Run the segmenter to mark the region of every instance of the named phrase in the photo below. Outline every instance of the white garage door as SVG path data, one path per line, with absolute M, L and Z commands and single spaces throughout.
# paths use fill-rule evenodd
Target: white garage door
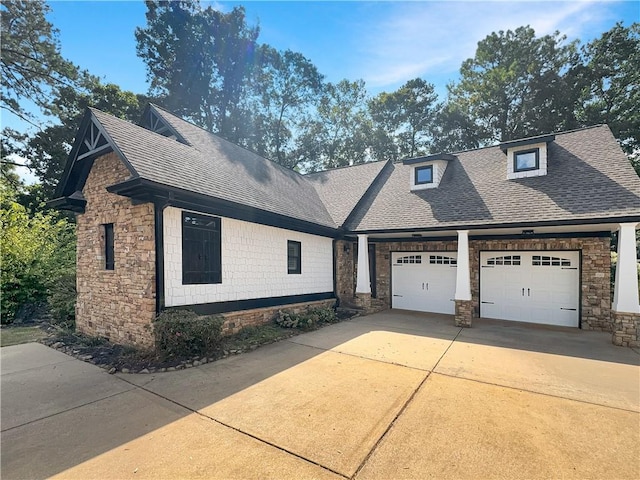
M 392 308 L 438 313 L 454 314 L 455 310 L 454 293 L 455 295 L 456 277 L 457 252 L 410 252 L 393 252 L 392 257 Z
M 579 327 L 579 252 L 574 251 L 497 252 L 481 252 L 480 257 L 481 264 L 480 283 L 480 317 L 501 319 L 564 326 Z

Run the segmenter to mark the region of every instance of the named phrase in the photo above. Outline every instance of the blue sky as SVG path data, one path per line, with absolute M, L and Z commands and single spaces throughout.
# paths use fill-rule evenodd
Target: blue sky
M 249 24 L 259 24 L 261 29 L 259 40 L 277 48 L 298 51 L 308 57 L 330 81 L 364 79 L 371 93 L 393 90 L 409 79 L 420 76 L 435 84 L 442 95 L 446 92 L 445 85 L 456 78 L 460 63 L 473 55 L 477 42 L 493 31 L 511 29 L 530 24 L 539 35 L 560 31 L 570 39 L 591 40 L 612 27 L 618 20 L 628 24 L 640 20 L 640 1 L 507 2 L 284 2 L 254 1 L 250 2 L 205 2 L 227 11 L 236 5 L 244 5 Z M 136 56 L 134 33 L 136 27 L 145 25 L 145 4 L 141 1 L 52 1 L 51 21 L 59 29 L 63 55 L 106 80 L 138 93 L 147 91 L 146 74 L 143 62 Z
M 281 2 L 263 1 L 235 2 L 203 2 L 229 12 L 235 5 L 244 5 L 249 25 L 260 24 L 260 41 L 281 50 L 290 49 L 302 53 L 313 62 L 329 81 L 364 79 L 371 94 L 394 90 L 408 80 L 419 76 L 436 85 L 436 90 L 443 100 L 446 95 L 446 84 L 456 80 L 461 62 L 474 55 L 477 43 L 493 31 L 513 29 L 523 25 L 531 25 L 539 36 L 559 30 L 571 40 L 576 39 L 586 42 L 601 35 L 619 21 L 627 25 L 640 20 L 640 1 L 505 2 L 455 1 L 304 2 L 294 1 Z M 48 18 L 59 31 L 63 56 L 104 80 L 136 93 L 145 93 L 148 87 L 144 63 L 136 56 L 134 32 L 136 27 L 146 25 L 144 1 L 74 1 L 50 0 L 52 11 Z M 4 114 L 3 124 L 22 130 L 24 126 Z

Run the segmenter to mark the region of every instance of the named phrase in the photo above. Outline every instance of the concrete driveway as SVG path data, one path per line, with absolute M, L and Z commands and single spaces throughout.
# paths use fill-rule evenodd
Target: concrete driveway
M 611 345 L 608 333 L 528 326 L 516 323 L 478 321 L 472 329 L 454 328 L 451 317 L 389 311 L 331 326 L 222 361 L 182 371 L 149 375 L 112 375 L 36 343 L 1 348 L 2 412 L 2 478 L 196 478 L 354 478 L 358 479 L 443 478 L 640 478 L 640 353 Z

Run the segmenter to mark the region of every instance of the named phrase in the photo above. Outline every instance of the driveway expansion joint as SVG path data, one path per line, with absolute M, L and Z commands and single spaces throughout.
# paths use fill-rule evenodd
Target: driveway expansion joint
M 94 400 L 73 407 L 48 415 L 17 425 L 1 430 L 2 433 L 6 432 L 32 424 L 39 422 L 46 419 L 50 418 L 90 405 L 130 392 L 136 389 L 134 385 L 134 388 L 130 388 L 126 390 L 119 392 Z
M 445 377 L 463 380 L 496 387 L 543 396 L 553 398 L 575 402 L 588 405 L 606 408 L 624 412 L 638 414 L 640 410 L 634 410 L 598 403 L 557 395 L 535 391 L 524 388 L 511 386 L 469 378 L 461 376 L 438 372 L 434 371 L 431 373 Z
M 386 361 L 370 357 L 341 351 L 332 349 L 327 349 L 320 347 L 315 346 L 302 343 L 294 342 L 290 340 L 287 340 L 288 342 L 293 343 L 299 346 L 302 346 L 318 350 L 325 352 L 329 352 L 333 353 L 347 356 L 364 360 L 367 360 L 388 365 L 392 365 L 410 369 L 413 370 L 430 373 L 433 370 L 411 366 L 410 366 L 390 361 Z
M 341 473 L 319 463 L 309 459 L 289 450 L 265 440 L 252 434 L 235 427 L 203 413 L 165 396 L 139 385 L 134 384 L 123 378 L 119 377 L 123 381 L 139 389 L 156 396 L 164 400 L 174 404 L 191 412 L 203 418 L 216 423 L 224 427 L 251 438 L 259 442 L 300 459 L 341 477 L 348 480 L 350 478 Z
M 427 374 L 420 383 L 414 390 L 402 407 L 373 446 L 360 464 L 350 479 L 354 480 L 367 463 L 371 456 L 376 450 L 382 441 L 384 439 L 400 417 L 406 410 L 418 392 L 426 382 L 433 372 L 428 370 Z M 453 344 L 462 331 L 462 327 L 447 347 L 445 351 L 440 357 L 432 369 L 435 369 L 446 353 Z

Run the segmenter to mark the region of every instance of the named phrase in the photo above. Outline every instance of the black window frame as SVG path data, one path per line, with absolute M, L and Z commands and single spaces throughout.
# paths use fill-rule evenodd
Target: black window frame
M 433 165 L 427 165 L 425 166 L 420 166 L 415 168 L 414 171 L 414 181 L 415 185 L 421 185 L 430 184 L 434 182 L 434 176 Z M 425 171 L 429 170 L 431 175 L 430 176 L 430 180 L 428 181 L 420 181 L 418 180 L 419 174 L 419 172 Z
M 287 242 L 287 274 L 301 274 L 302 257 L 302 253 L 301 242 L 297 241 L 289 240 Z M 297 246 L 297 256 L 292 256 L 291 251 L 291 246 Z M 292 259 L 295 261 L 295 265 L 292 269 L 291 264 Z
M 220 217 L 183 211 L 181 224 L 182 252 L 182 285 L 222 284 L 222 267 L 221 240 L 222 222 Z
M 115 253 L 114 230 L 114 223 L 103 224 L 104 246 L 104 269 L 111 271 L 115 270 Z
M 518 173 L 523 172 L 537 170 L 540 168 L 540 148 L 534 148 L 525 150 L 515 151 L 513 155 L 513 165 L 514 173 Z M 526 168 L 518 168 L 518 156 L 523 155 L 529 154 L 531 153 L 535 153 L 535 166 Z

